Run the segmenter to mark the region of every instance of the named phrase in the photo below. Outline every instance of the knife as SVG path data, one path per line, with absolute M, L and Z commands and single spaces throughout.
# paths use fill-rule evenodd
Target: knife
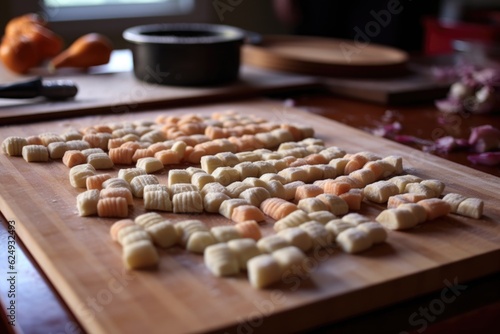
M 38 78 L 28 81 L 5 85 L 0 85 L 0 98 L 18 99 L 22 99 L 39 97 L 43 97 L 50 100 L 63 100 L 75 97 L 77 95 L 78 89 L 74 82 L 69 80 L 42 80 L 42 78 Z

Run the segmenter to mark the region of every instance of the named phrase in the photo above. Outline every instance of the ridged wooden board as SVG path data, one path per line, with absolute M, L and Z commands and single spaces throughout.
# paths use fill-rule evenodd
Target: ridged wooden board
M 340 146 L 350 152 L 366 150 L 385 155 L 397 154 L 403 156 L 406 171 L 427 178 L 435 178 L 446 182 L 446 192 L 454 192 L 485 199 L 485 214 L 479 221 L 452 215 L 404 232 L 390 232 L 387 243 L 375 247 L 359 255 L 349 255 L 335 250 L 308 253 L 313 271 L 308 279 L 302 281 L 295 277 L 287 276 L 279 283 L 266 290 L 255 290 L 249 284 L 244 274 L 229 278 L 216 278 L 207 271 L 201 257 L 176 247 L 160 251 L 161 259 L 158 270 L 123 272 L 120 246 L 110 240 L 108 230 L 115 219 L 79 218 L 76 213 L 75 196 L 82 191 L 69 186 L 68 169 L 59 161 L 27 164 L 22 158 L 0 155 L 0 209 L 7 219 L 16 221 L 17 233 L 59 293 L 89 333 L 167 333 L 213 331 L 236 333 L 260 330 L 271 332 L 290 332 L 338 320 L 445 287 L 445 280 L 462 283 L 500 270 L 500 208 L 498 200 L 500 179 L 365 133 L 315 115 L 267 101 L 256 100 L 241 102 L 167 111 L 171 114 L 192 112 L 207 113 L 229 109 L 256 114 L 278 122 L 298 122 L 311 125 L 327 144 Z M 13 135 L 28 136 L 48 131 L 61 132 L 72 126 L 78 127 L 111 121 L 147 119 L 152 120 L 163 111 L 133 114 L 93 117 L 0 128 L 0 139 Z M 217 215 L 185 215 L 163 214 L 167 217 L 177 220 L 196 217 L 211 225 L 231 223 Z M 374 217 L 383 207 L 364 203 L 361 213 Z M 141 202 L 137 200 L 131 217 L 143 213 Z M 261 226 L 265 234 L 272 233 L 272 221 Z M 166 182 L 167 171 L 157 174 L 162 182 Z

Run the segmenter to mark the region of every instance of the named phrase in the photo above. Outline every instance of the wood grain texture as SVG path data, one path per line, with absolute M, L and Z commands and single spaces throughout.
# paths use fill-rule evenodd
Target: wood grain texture
M 315 115 L 272 102 L 256 100 L 167 111 L 173 114 L 191 112 L 207 113 L 229 109 L 256 114 L 278 122 L 290 121 L 311 125 L 327 144 L 340 146 L 350 152 L 368 150 L 384 155 L 397 154 L 404 157 L 406 171 L 427 178 L 436 178 L 447 183 L 446 192 L 456 192 L 485 199 L 485 214 L 480 221 L 452 215 L 426 224 L 406 232 L 390 232 L 387 244 L 377 246 L 359 255 L 348 255 L 336 250 L 309 253 L 310 264 L 314 269 L 309 279 L 301 280 L 285 276 L 282 282 L 262 291 L 251 288 L 244 274 L 224 279 L 213 277 L 205 267 L 201 256 L 191 254 L 177 247 L 160 251 L 161 259 L 158 270 L 123 272 L 120 246 L 109 240 L 109 228 L 115 219 L 77 217 L 75 197 L 81 191 L 70 187 L 67 168 L 59 161 L 27 164 L 22 158 L 0 155 L 0 209 L 7 219 L 16 219 L 17 233 L 88 333 L 150 333 L 216 331 L 239 332 L 249 329 L 268 331 L 294 331 L 341 319 L 399 301 L 446 287 L 445 280 L 461 282 L 500 271 L 500 209 L 498 205 L 500 179 L 365 133 Z M 47 131 L 61 132 L 72 126 L 79 128 L 88 125 L 128 119 L 153 119 L 165 110 L 138 114 L 88 117 L 63 121 L 0 128 L 0 140 L 11 135 L 32 135 Z M 229 224 L 228 220 L 216 215 L 184 215 L 162 214 L 177 221 L 197 217 L 210 225 Z M 374 217 L 383 207 L 364 202 L 361 213 Z M 137 199 L 132 217 L 145 212 Z M 264 234 L 272 233 L 270 220 L 262 226 Z M 164 184 L 168 173 L 164 171 L 157 175 Z

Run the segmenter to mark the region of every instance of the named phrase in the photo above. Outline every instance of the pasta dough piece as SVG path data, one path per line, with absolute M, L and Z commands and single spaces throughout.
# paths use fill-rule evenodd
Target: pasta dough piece
M 97 207 L 97 213 L 99 217 L 109 217 L 124 218 L 128 216 L 128 209 L 127 200 L 122 197 L 112 197 L 108 198 L 102 198 L 98 200 Z
M 234 275 L 239 273 L 239 266 L 238 259 L 230 249 L 226 243 L 221 243 L 217 244 L 211 245 L 205 249 L 204 256 L 204 260 L 205 264 L 212 274 L 219 277 L 223 276 L 227 276 Z
M 118 173 L 118 178 L 123 179 L 128 183 L 130 184 L 130 183 L 134 177 L 141 175 L 145 175 L 147 174 L 145 170 L 141 168 L 127 168 L 123 169 L 120 169 Z
M 207 193 L 203 198 L 203 206 L 205 211 L 211 213 L 218 213 L 222 202 L 223 202 L 230 199 L 231 198 L 227 195 L 223 193 L 214 192 L 212 193 Z
M 174 184 L 169 187 L 169 191 L 172 196 L 179 193 L 195 191 L 196 192 L 198 192 L 198 188 L 195 186 L 191 184 L 187 183 L 177 183 L 179 184 Z
M 90 154 L 87 158 L 87 163 L 91 165 L 96 169 L 110 169 L 114 167 L 114 165 L 112 161 L 106 153 L 92 153 L 94 154 Z
M 125 180 L 118 178 L 110 178 L 108 179 L 102 183 L 102 187 L 103 189 L 112 188 L 126 188 L 132 191 L 130 184 L 125 181 Z
M 175 184 L 190 184 L 191 182 L 191 177 L 189 173 L 185 170 L 181 169 L 171 169 L 168 174 L 168 186 L 170 187 Z
M 146 185 L 144 188 L 144 195 L 146 192 L 153 191 L 162 191 L 169 192 L 169 188 L 165 185 L 159 184 L 152 184 L 150 185 Z
M 243 205 L 235 207 L 232 213 L 231 218 L 234 222 L 238 223 L 250 220 L 253 220 L 257 222 L 265 221 L 265 217 L 261 210 L 257 207 L 252 205 Z
M 73 150 L 70 150 L 66 151 L 62 159 L 63 164 L 69 168 L 73 167 L 77 165 L 85 164 L 87 159 L 85 155 L 79 151 Z
M 307 183 L 311 183 L 317 180 L 319 180 L 323 178 L 323 173 L 322 169 L 316 166 L 312 165 L 306 165 L 298 167 L 307 172 L 307 176 L 305 180 L 302 180 Z
M 323 248 L 333 244 L 333 240 L 331 239 L 330 235 L 326 229 L 321 223 L 314 221 L 309 221 L 300 225 L 299 228 L 303 229 L 310 237 L 312 241 L 314 247 L 321 247 Z
M 483 213 L 484 203 L 483 201 L 477 198 L 467 198 L 459 204 L 456 213 L 460 215 L 477 219 L 480 219 Z
M 157 214 L 148 213 L 139 216 L 135 218 L 135 223 L 143 227 L 146 232 L 148 233 L 155 244 L 161 247 L 169 247 L 174 245 L 177 241 L 177 232 L 172 223 L 166 220 L 161 216 Z
M 286 183 L 288 183 L 296 181 L 300 181 L 305 182 L 308 178 L 308 174 L 305 170 L 298 167 L 288 167 L 278 172 L 278 175 L 282 176 L 286 181 Z
M 242 180 L 242 182 L 251 186 L 252 187 L 260 187 L 265 189 L 266 187 L 266 182 L 258 178 L 254 177 L 247 177 Z
M 133 220 L 129 219 L 122 219 L 124 220 L 115 221 L 117 222 L 113 223 L 110 229 L 110 235 L 113 241 L 119 242 L 118 241 L 118 234 L 120 230 L 128 226 L 134 226 L 135 224 Z
M 334 159 L 340 158 L 344 156 L 346 152 L 343 150 L 335 146 L 330 147 L 326 148 L 318 153 L 323 156 L 324 156 L 327 161 L 330 161 Z
M 266 189 L 269 193 L 271 197 L 284 198 L 285 196 L 285 190 L 283 185 L 281 182 L 274 180 L 270 181 L 266 184 Z
M 180 245 L 185 246 L 192 235 L 196 232 L 209 232 L 208 227 L 204 223 L 199 220 L 185 220 L 187 221 L 182 221 L 174 225 L 177 233 L 177 240 Z
M 152 157 L 145 157 L 137 160 L 136 167 L 141 169 L 143 170 L 148 174 L 154 173 L 158 171 L 163 170 L 164 166 L 161 162 L 161 161 L 156 158 Z
M 204 186 L 201 191 L 202 196 L 206 196 L 209 193 L 222 193 L 228 196 L 229 196 L 227 192 L 226 187 L 222 186 L 221 184 L 217 182 L 212 182 L 214 183 L 209 183 Z
M 111 178 L 111 174 L 100 174 L 96 175 L 90 176 L 86 178 L 86 188 L 90 190 L 90 189 L 94 189 L 101 190 L 103 182 Z
M 186 249 L 191 252 L 203 254 L 206 248 L 209 246 L 217 243 L 216 239 L 213 236 L 211 232 L 207 231 L 197 231 L 190 235 L 186 245 Z
M 260 171 L 259 167 L 248 161 L 246 161 L 238 164 L 234 166 L 234 169 L 237 170 L 240 175 L 241 179 L 244 180 L 247 178 L 252 177 L 258 177 L 259 175 L 259 171 Z
M 273 227 L 275 231 L 279 232 L 280 231 L 288 228 L 295 227 L 296 227 L 308 221 L 310 221 L 310 219 L 307 213 L 301 210 L 298 210 L 291 213 L 285 217 L 277 221 L 276 222 Z
M 357 180 L 364 186 L 368 185 L 373 182 L 377 179 L 375 175 L 370 169 L 362 168 L 360 169 L 355 171 L 349 174 L 349 178 L 350 177 Z
M 286 180 L 281 176 L 275 173 L 265 173 L 260 176 L 259 179 L 267 183 L 267 182 L 275 180 L 283 184 L 287 183 L 286 182 Z
M 440 199 L 434 198 L 430 198 L 432 199 L 427 199 L 419 201 L 417 204 L 422 205 L 426 211 L 427 213 L 427 220 L 432 220 L 442 216 L 444 216 L 450 213 L 451 211 L 451 206 L 446 202 Z
M 88 190 L 79 194 L 76 199 L 79 216 L 88 216 L 97 214 L 97 204 L 99 200 L 99 190 L 92 189 L 94 190 Z
M 111 161 L 115 164 L 127 165 L 131 165 L 133 161 L 133 157 L 136 149 L 124 147 L 119 147 L 117 148 L 110 148 L 108 154 Z
M 387 208 L 397 208 L 400 204 L 409 203 L 416 203 L 421 200 L 426 199 L 424 195 L 408 193 L 404 193 L 406 194 L 401 194 L 389 197 L 387 204 Z
M 49 155 L 48 151 L 46 147 L 42 145 L 26 145 L 22 147 L 22 155 L 25 161 L 28 162 L 44 162 L 48 161 L 49 157 Z
M 397 208 L 400 209 L 410 210 L 417 220 L 417 224 L 421 224 L 427 220 L 427 213 L 423 206 L 420 205 L 415 203 L 404 203 L 399 205 Z
M 141 198 L 143 198 L 144 188 L 147 185 L 155 184 L 159 184 L 159 182 L 155 175 L 146 174 L 148 175 L 139 175 L 133 178 L 130 183 L 130 187 L 134 197 Z
M 99 148 L 88 148 L 90 149 L 81 150 L 82 154 L 84 154 L 86 158 L 90 155 L 96 153 L 105 153 L 103 149 Z
M 309 269 L 307 265 L 306 259 L 306 255 L 298 248 L 294 246 L 289 246 L 275 251 L 271 254 L 276 261 L 277 261 L 281 268 L 282 273 L 289 272 L 292 268 L 294 273 L 298 271 L 304 278 L 307 276 Z M 301 270 L 297 270 L 299 267 Z
M 241 238 L 241 236 L 238 230 L 235 226 L 223 225 L 225 226 L 218 226 L 212 227 L 210 231 L 217 242 L 228 242 L 228 241 Z
M 235 224 L 234 226 L 238 231 L 239 232 L 241 237 L 244 238 L 249 238 L 257 241 L 258 240 L 262 237 L 259 226 L 255 220 L 248 220 L 243 222 Z
M 290 243 L 284 238 L 280 236 L 275 234 L 276 235 L 271 235 L 264 237 L 257 241 L 257 246 L 262 253 L 271 253 L 276 250 L 282 248 L 289 246 L 290 246 Z
M 154 210 L 171 212 L 173 209 L 173 207 L 168 191 L 154 190 L 156 191 L 143 191 L 144 205 L 145 210 Z
M 135 242 L 144 240 L 152 242 L 148 233 L 139 225 L 133 224 L 134 225 L 125 226 L 119 229 L 117 233 L 117 240 L 120 245 L 124 247 Z
M 241 193 L 248 189 L 252 188 L 251 186 L 247 184 L 240 181 L 238 181 L 232 183 L 226 187 L 227 192 L 231 198 L 238 198 Z
M 336 241 L 339 246 L 344 252 L 353 254 L 361 252 L 370 248 L 373 244 L 373 242 L 369 235 L 364 231 L 360 229 L 356 228 L 352 228 L 346 230 L 342 232 L 337 236 Z
M 134 219 L 135 224 L 136 224 L 144 228 L 148 227 L 148 226 L 156 224 L 165 220 L 161 215 L 155 212 L 151 212 L 149 213 L 141 214 Z
M 215 182 L 215 178 L 211 175 L 204 172 L 202 173 L 196 173 L 192 175 L 191 176 L 191 184 L 196 186 L 199 189 L 203 189 L 205 185 Z
M 269 198 L 261 203 L 260 207 L 263 212 L 267 215 L 276 220 L 279 220 L 287 216 L 294 211 L 298 210 L 298 207 L 294 204 L 279 198 Z
M 344 175 L 345 173 L 345 168 L 347 164 L 351 160 L 344 158 L 337 158 L 330 160 L 329 165 L 336 169 L 336 174 L 338 175 Z
M 467 197 L 456 193 L 448 193 L 450 194 L 446 194 L 443 198 L 443 200 L 449 204 L 451 209 L 451 212 L 456 213 L 460 203 L 466 199 L 467 199 Z
M 411 183 L 406 185 L 405 190 L 406 193 L 412 193 L 421 195 L 427 197 L 425 198 L 430 198 L 434 197 L 435 193 L 432 189 L 420 183 Z
M 291 182 L 284 185 L 285 192 L 285 196 L 284 199 L 288 201 L 291 200 L 293 200 L 295 197 L 296 191 L 298 187 L 305 184 L 304 182 L 300 181 L 293 181 L 295 182 Z
M 236 239 L 228 241 L 227 244 L 232 253 L 236 256 L 239 266 L 240 270 L 247 270 L 247 262 L 252 258 L 257 256 L 261 254 L 260 250 L 258 248 L 255 239 L 245 238 L 243 239 Z
M 133 198 L 132 194 L 130 190 L 126 188 L 108 188 L 100 191 L 100 198 L 104 198 L 119 197 L 123 198 L 126 200 L 128 205 L 132 206 L 133 204 Z
M 151 241 L 146 240 L 142 240 L 130 244 L 123 248 L 123 253 L 122 257 L 125 264 L 126 268 L 131 269 L 139 269 L 152 267 L 157 265 L 159 261 L 159 256 Z
M 236 169 L 232 167 L 218 167 L 213 171 L 212 175 L 215 179 L 217 183 L 218 182 L 224 186 L 227 186 L 232 183 L 238 181 L 240 181 L 241 177 L 240 174 L 237 169 Z
M 322 194 L 315 197 L 318 199 L 323 202 L 326 206 L 328 211 L 330 211 L 333 215 L 338 216 L 346 214 L 349 210 L 348 204 L 341 198 L 338 196 L 330 194 Z
M 263 254 L 258 256 L 254 257 L 248 261 L 247 266 L 249 280 L 251 285 L 255 288 L 261 289 L 279 281 L 281 277 L 282 273 L 281 268 L 279 264 L 273 256 L 269 254 Z
M 340 198 L 344 200 L 347 204 L 349 208 L 349 210 L 356 211 L 360 210 L 361 208 L 361 203 L 363 199 L 363 195 L 362 191 L 359 190 L 361 189 L 351 189 L 349 192 L 339 195 Z
M 305 252 L 309 251 L 313 245 L 312 240 L 308 233 L 304 230 L 298 227 L 295 227 L 282 230 L 277 234 L 286 240 L 289 244 L 298 248 Z
M 403 175 L 401 176 L 397 176 L 390 179 L 388 181 L 393 183 L 397 185 L 400 193 L 406 192 L 405 191 L 405 187 L 406 189 L 407 184 L 414 183 L 418 183 L 422 181 L 422 179 L 416 176 L 412 175 Z
M 7 137 L 2 143 L 2 148 L 4 152 L 10 156 L 20 156 L 22 155 L 23 147 L 28 145 L 28 143 L 26 139 L 22 137 L 14 136 L 10 136 L 12 137 Z
M 319 199 L 314 197 L 312 198 L 305 198 L 300 200 L 297 205 L 299 209 L 300 209 L 308 213 L 314 212 L 317 211 L 323 211 L 328 210 L 328 208 L 325 203 L 324 203 Z
M 394 183 L 387 181 L 378 181 L 374 183 L 370 184 L 364 187 L 363 193 L 366 198 L 371 201 L 377 203 L 386 203 L 390 197 L 399 194 L 399 189 Z
M 203 200 L 201 196 L 199 191 L 189 191 L 187 192 L 183 192 L 174 194 L 172 199 L 173 211 L 175 213 L 203 213 Z
M 306 184 L 301 186 L 297 187 L 295 195 L 295 201 L 298 202 L 303 199 L 315 197 L 323 193 L 323 189 L 318 186 L 309 184 Z
M 259 177 L 266 174 L 276 174 L 277 172 L 273 165 L 266 161 L 257 161 L 253 164 L 259 168 Z
M 385 230 L 381 224 L 374 222 L 366 222 L 368 223 L 361 224 L 356 227 L 358 229 L 363 231 L 367 233 L 373 244 L 376 244 L 381 243 L 386 241 L 388 235 L 386 230 Z
M 92 165 L 88 164 L 83 164 L 81 165 L 77 165 L 71 168 L 69 173 L 69 177 L 70 183 L 73 187 L 78 188 L 85 188 L 86 186 L 86 178 L 90 176 L 92 176 L 96 174 L 95 168 Z
M 332 237 L 334 241 L 338 235 L 342 232 L 348 229 L 356 227 L 356 225 L 346 222 L 341 219 L 334 219 L 336 220 L 332 220 L 325 225 L 325 227 Z
M 239 163 L 240 163 L 240 160 L 239 159 L 234 153 L 230 152 L 220 152 L 222 153 L 217 153 L 215 156 L 223 162 L 223 166 L 233 167 Z
M 202 169 L 209 174 L 212 174 L 217 168 L 225 166 L 223 161 L 219 158 L 215 156 L 203 156 L 200 161 Z
M 248 205 L 249 204 L 246 200 L 242 199 L 228 199 L 230 200 L 223 201 L 220 206 L 219 211 L 220 214 L 225 217 L 229 219 L 231 219 L 233 212 L 234 208 L 238 206 L 244 205 Z
M 61 159 L 64 155 L 64 154 L 68 149 L 68 145 L 64 142 L 53 142 L 48 145 L 47 148 L 51 159 Z
M 313 220 L 325 225 L 330 221 L 336 219 L 337 217 L 329 211 L 316 211 L 308 214 L 311 220 Z
M 342 221 L 350 223 L 354 225 L 359 225 L 368 222 L 372 221 L 367 217 L 358 213 L 350 213 L 342 217 Z
M 403 209 L 388 209 L 383 211 L 377 216 L 376 221 L 382 224 L 386 228 L 392 230 L 402 230 L 412 228 L 418 224 L 417 218 L 411 211 Z
M 249 188 L 245 190 L 239 194 L 239 198 L 243 199 L 252 205 L 258 207 L 266 200 L 271 197 L 270 193 L 265 188 L 257 187 L 252 187 L 254 188 Z
M 433 195 L 432 197 L 440 197 L 443 192 L 445 188 L 445 184 L 441 181 L 433 179 L 427 179 L 429 180 L 424 180 L 419 183 L 421 184 L 432 190 L 434 194 Z
M 385 161 L 391 165 L 394 169 L 394 174 L 402 174 L 404 170 L 403 169 L 403 161 L 402 157 L 398 156 L 391 155 L 384 158 L 381 160 Z

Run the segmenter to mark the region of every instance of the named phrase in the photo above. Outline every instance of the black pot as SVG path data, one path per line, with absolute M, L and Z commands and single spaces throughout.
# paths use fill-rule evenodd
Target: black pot
M 123 38 L 132 44 L 133 59 L 135 76 L 139 79 L 148 82 L 163 85 L 186 85 L 193 86 L 222 84 L 236 80 L 238 76 L 240 61 L 240 48 L 246 38 L 246 32 L 237 28 L 223 25 L 201 24 L 154 24 L 129 28 L 123 32 Z

